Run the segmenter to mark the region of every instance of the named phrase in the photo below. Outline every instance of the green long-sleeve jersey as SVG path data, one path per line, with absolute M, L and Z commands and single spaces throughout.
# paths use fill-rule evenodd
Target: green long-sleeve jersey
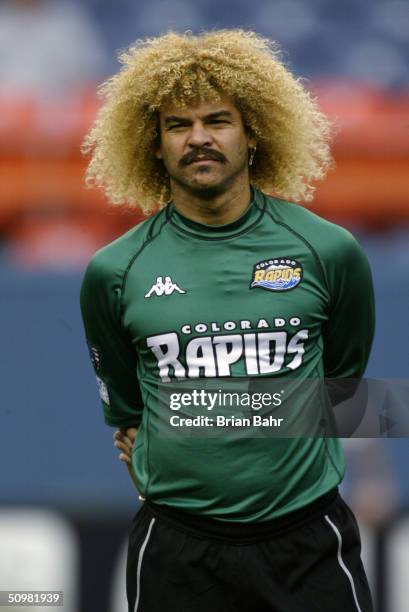
M 207 381 L 270 378 L 356 378 L 364 374 L 374 331 L 374 306 L 371 276 L 365 255 L 350 232 L 321 218 L 301 206 L 272 198 L 253 188 L 251 205 L 240 218 L 224 226 L 206 226 L 183 217 L 172 203 L 95 254 L 86 271 L 81 291 L 81 310 L 93 364 L 97 377 L 106 423 L 114 427 L 140 426 L 131 461 L 141 495 L 153 501 L 216 519 L 249 522 L 269 520 L 302 507 L 337 485 L 343 477 L 344 463 L 339 439 L 314 437 L 286 438 L 231 436 L 160 435 L 157 424 L 169 408 L 158 402 L 158 387 L 189 381 Z

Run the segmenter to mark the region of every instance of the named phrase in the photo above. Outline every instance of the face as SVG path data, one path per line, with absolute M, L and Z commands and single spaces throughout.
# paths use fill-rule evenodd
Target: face
M 225 96 L 217 103 L 202 103 L 196 106 L 182 108 L 175 105 L 167 105 L 160 114 L 160 146 L 155 156 L 162 160 L 172 183 L 197 196 L 210 198 L 227 191 L 239 177 L 248 177 L 248 148 L 255 146 L 255 141 L 246 133 L 240 113 L 229 97 Z

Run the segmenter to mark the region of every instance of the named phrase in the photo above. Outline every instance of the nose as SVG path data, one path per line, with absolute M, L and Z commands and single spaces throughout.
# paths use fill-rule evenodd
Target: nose
M 212 137 L 206 127 L 202 122 L 198 121 L 193 123 L 191 127 L 187 144 L 191 147 L 201 147 L 208 146 L 212 144 Z

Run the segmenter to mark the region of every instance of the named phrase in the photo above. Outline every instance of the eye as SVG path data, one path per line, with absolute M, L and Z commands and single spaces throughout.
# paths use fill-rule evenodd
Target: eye
M 166 127 L 167 131 L 176 131 L 180 130 L 185 129 L 190 125 L 189 123 L 181 122 L 173 122 L 175 123 L 171 123 Z

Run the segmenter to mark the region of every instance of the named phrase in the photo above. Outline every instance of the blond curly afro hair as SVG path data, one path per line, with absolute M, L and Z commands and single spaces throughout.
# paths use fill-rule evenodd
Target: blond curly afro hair
M 170 32 L 160 37 L 138 41 L 118 56 L 123 68 L 98 89 L 103 102 L 96 119 L 84 141 L 82 151 L 91 156 L 86 175 L 86 185 L 101 187 L 111 203 L 139 207 L 146 213 L 164 206 L 171 198 L 169 180 L 162 162 L 155 155 L 159 140 L 159 112 L 169 101 L 184 106 L 200 101 L 217 101 L 222 93 L 230 96 L 241 113 L 245 127 L 257 140 L 257 153 L 250 174 L 251 183 L 260 189 L 286 199 L 308 202 L 312 200 L 315 181 L 323 178 L 331 164 L 330 143 L 331 127 L 329 121 L 320 111 L 315 100 L 302 84 L 282 63 L 277 45 L 253 32 L 234 29 L 195 34 Z

